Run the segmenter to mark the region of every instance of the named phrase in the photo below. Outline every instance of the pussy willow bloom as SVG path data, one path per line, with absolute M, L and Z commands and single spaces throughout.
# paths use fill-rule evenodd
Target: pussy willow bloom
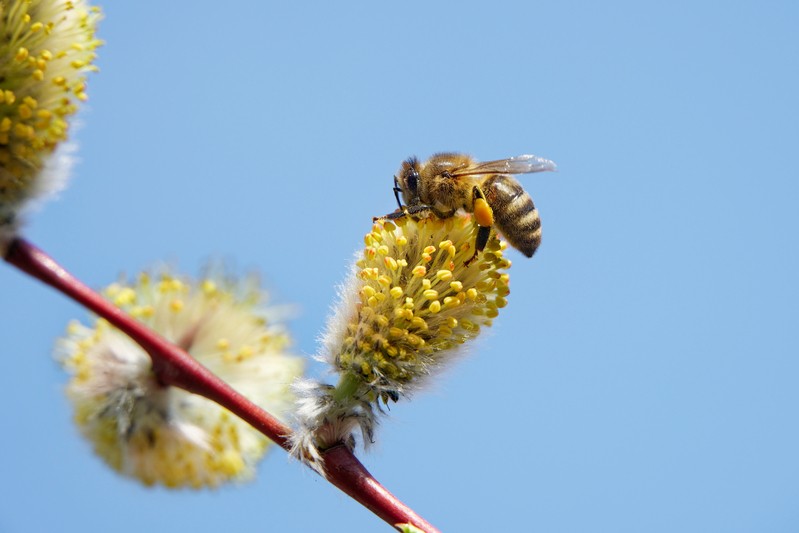
M 148 485 L 159 484 L 169 487 L 213 487 L 230 480 L 239 480 L 251 477 L 269 442 L 262 434 L 214 402 L 180 389 L 160 385 L 152 371 L 150 357 L 136 344 L 101 318 L 89 326 L 71 323 L 66 336 L 57 344 L 57 357 L 72 376 L 66 392 L 73 405 L 75 421 L 98 455 L 113 468 Z M 262 294 L 253 283 L 209 278 L 194 282 L 165 273 L 154 279 L 143 273 L 134 283 L 117 283 L 108 287 L 104 292 L 114 303 L 166 338 L 179 346 L 242 394 L 278 418 L 294 406 L 291 382 L 302 373 L 302 361 L 285 353 L 290 340 L 284 329 L 259 307 Z
M 15 233 L 21 209 L 31 200 L 38 199 L 56 192 L 62 187 L 69 169 L 67 154 L 62 152 L 55 159 L 51 157 L 57 146 L 67 138 L 68 118 L 77 111 L 79 102 L 86 100 L 86 74 L 94 69 L 95 50 L 102 43 L 95 38 L 95 28 L 100 16 L 99 11 L 82 0 L 11 0 L 0 2 L 0 247 Z
M 365 248 L 356 261 L 350 279 L 341 290 L 341 300 L 328 325 L 321 357 L 341 376 L 337 387 L 304 380 L 296 388 L 300 396 L 298 417 L 301 426 L 294 437 L 294 454 L 321 471 L 321 451 L 339 442 L 354 447 L 354 432 L 359 429 L 367 446 L 372 441 L 377 414 L 382 412 L 382 406 L 418 388 L 456 358 L 463 344 L 477 336 L 483 327 L 488 327 L 507 303 L 510 261 L 502 256 L 506 245 L 495 236 L 491 237 L 484 252 L 467 265 L 474 252 L 476 225 L 467 214 L 441 220 L 431 214 L 420 217 L 403 217 L 394 221 L 377 220 L 365 238 Z

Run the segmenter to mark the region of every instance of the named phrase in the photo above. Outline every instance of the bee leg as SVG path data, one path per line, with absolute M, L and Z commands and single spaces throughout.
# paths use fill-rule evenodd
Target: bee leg
M 473 261 L 474 261 L 479 253 L 483 251 L 490 237 L 491 227 L 478 226 L 478 229 L 475 244 L 475 251 L 472 257 L 466 261 L 465 261 L 464 265 L 467 266 Z
M 411 216 L 417 216 L 423 217 L 428 216 L 431 211 L 436 211 L 432 207 L 422 204 L 411 206 L 405 208 L 406 213 Z
M 407 216 L 407 212 L 400 210 L 395 211 L 382 216 L 377 217 L 373 217 L 372 221 L 375 222 L 378 220 L 395 220 Z
M 399 197 L 402 190 L 399 186 L 398 179 L 395 175 L 394 180 L 394 187 L 393 189 L 398 206 L 401 211 L 403 207 Z
M 476 186 L 473 189 L 473 211 L 478 228 L 475 244 L 475 250 L 474 255 L 464 263 L 467 267 L 477 257 L 478 253 L 482 252 L 487 244 L 493 224 L 493 211 L 487 202 L 484 194 L 480 187 Z
M 393 212 L 380 217 L 373 217 L 373 222 L 382 219 L 391 220 L 395 220 L 409 216 L 422 218 L 432 211 L 431 206 L 421 205 L 405 206 L 401 209 L 396 210 Z

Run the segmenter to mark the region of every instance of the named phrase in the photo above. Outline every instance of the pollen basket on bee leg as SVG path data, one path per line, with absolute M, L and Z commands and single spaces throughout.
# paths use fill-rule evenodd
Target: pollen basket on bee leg
M 489 227 L 493 225 L 493 211 L 484 198 L 477 198 L 474 202 L 474 215 L 478 225 L 485 227 Z

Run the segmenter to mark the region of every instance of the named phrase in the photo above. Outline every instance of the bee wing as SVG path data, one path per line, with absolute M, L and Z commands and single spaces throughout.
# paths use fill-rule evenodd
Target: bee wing
M 492 173 L 509 174 L 521 174 L 545 171 L 553 171 L 557 170 L 557 166 L 553 161 L 533 155 L 520 155 L 520 156 L 499 160 L 477 163 L 476 164 L 453 172 L 453 175 L 475 175 Z

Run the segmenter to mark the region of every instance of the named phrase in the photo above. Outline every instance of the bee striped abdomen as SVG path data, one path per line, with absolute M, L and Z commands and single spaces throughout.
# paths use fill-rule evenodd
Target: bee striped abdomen
M 510 244 L 528 257 L 532 256 L 540 244 L 541 240 L 541 222 L 531 197 L 524 190 L 515 178 L 505 174 L 497 174 L 489 177 L 482 183 L 481 188 L 485 194 L 486 200 L 493 210 L 494 224 Z

